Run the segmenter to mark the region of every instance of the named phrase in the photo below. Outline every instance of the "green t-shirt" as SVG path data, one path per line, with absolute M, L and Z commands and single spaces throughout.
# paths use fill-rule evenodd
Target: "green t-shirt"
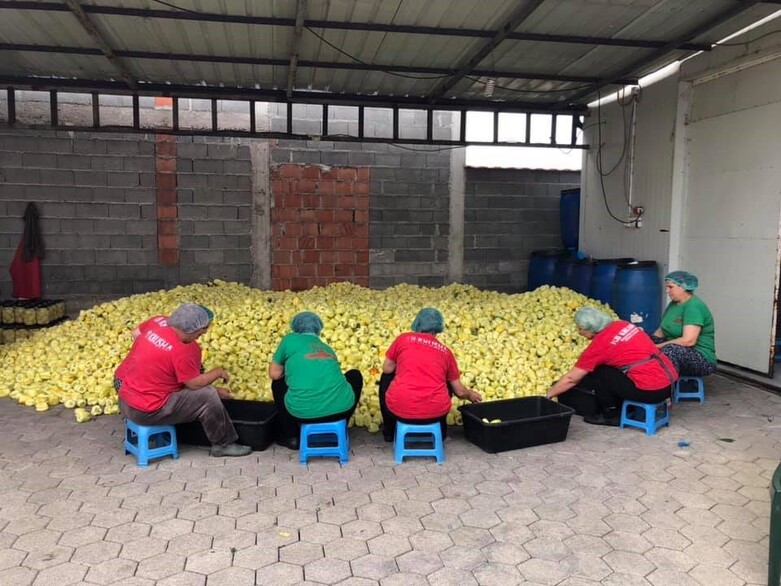
M 355 401 L 355 394 L 342 373 L 337 357 L 332 349 L 315 335 L 291 333 L 284 336 L 273 356 L 273 361 L 283 366 L 288 391 L 285 397 L 285 404 L 289 412 L 295 417 L 303 419 L 311 419 L 328 416 L 351 409 Z
M 664 338 L 668 340 L 681 337 L 684 325 L 693 325 L 700 326 L 701 330 L 694 348 L 710 362 L 716 365 L 715 342 L 715 330 L 712 314 L 704 302 L 696 296 L 692 296 L 689 300 L 681 304 L 673 302 L 669 303 L 662 317 L 661 327 Z

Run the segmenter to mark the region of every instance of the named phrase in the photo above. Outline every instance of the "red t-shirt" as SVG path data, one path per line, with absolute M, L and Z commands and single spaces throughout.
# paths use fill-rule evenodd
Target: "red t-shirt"
M 651 339 L 644 331 L 629 322 L 617 320 L 595 336 L 578 360 L 575 366 L 589 372 L 593 371 L 597 366 L 604 365 L 619 368 L 647 359 L 654 355 L 658 355 L 671 374 L 677 379 L 677 372 L 667 356 L 660 352 Z M 638 389 L 651 391 L 662 389 L 671 385 L 669 377 L 658 360 L 652 360 L 632 367 L 626 373 Z
M 144 412 L 154 412 L 164 405 L 169 395 L 182 389 L 185 382 L 199 376 L 201 368 L 201 349 L 196 342 L 185 343 L 181 341 L 174 330 L 169 327 L 165 316 L 156 316 L 138 326 L 141 334 L 134 342 L 128 355 L 116 371 L 115 376 L 121 380 L 120 398 L 131 407 Z
M 410 332 L 402 334 L 394 341 L 386 353 L 386 357 L 396 363 L 395 376 L 386 394 L 386 403 L 389 410 L 398 417 L 409 419 L 430 419 L 440 417 L 447 414 L 451 407 L 451 401 L 447 388 L 447 382 L 457 380 L 460 376 L 458 365 L 452 352 L 431 334 Z

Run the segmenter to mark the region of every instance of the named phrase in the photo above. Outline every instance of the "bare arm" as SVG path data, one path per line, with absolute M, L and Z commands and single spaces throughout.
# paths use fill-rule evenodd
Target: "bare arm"
M 457 397 L 468 400 L 473 403 L 478 403 L 482 401 L 482 396 L 476 390 L 465 387 L 459 379 L 448 381 Z
M 272 361 L 269 367 L 269 377 L 273 380 L 277 380 L 281 379 L 284 375 L 284 368 L 282 365 Z
M 131 335 L 134 342 L 141 334 L 140 328 L 138 327 L 137 327 L 132 330 Z
M 226 383 L 230 378 L 227 372 L 221 368 L 216 368 L 199 375 L 192 379 L 184 383 L 184 386 L 189 389 L 198 389 L 212 384 L 219 379 L 223 379 Z
M 551 387 L 547 393 L 547 398 L 552 398 L 562 394 L 569 390 L 582 380 L 588 371 L 577 367 L 574 367 L 569 371 L 558 381 Z
M 395 372 L 396 367 L 396 363 L 390 359 L 386 358 L 383 363 L 382 372 L 385 374 L 391 374 L 391 373 Z
M 702 328 L 698 325 L 684 325 L 681 337 L 666 341 L 656 345 L 659 349 L 670 344 L 676 344 L 685 347 L 691 347 L 695 346 Z

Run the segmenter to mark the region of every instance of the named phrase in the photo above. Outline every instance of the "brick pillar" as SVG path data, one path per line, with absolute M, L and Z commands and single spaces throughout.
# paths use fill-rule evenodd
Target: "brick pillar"
M 178 209 L 176 166 L 176 138 L 171 135 L 155 135 L 156 200 L 156 207 L 158 246 L 158 262 L 163 265 L 174 266 L 179 264 Z
M 276 290 L 301 290 L 340 281 L 348 281 L 368 287 L 369 214 L 368 210 L 369 168 L 335 167 L 330 169 L 315 165 L 283 164 L 272 169 L 271 184 L 274 206 L 271 213 L 272 227 L 272 288 Z

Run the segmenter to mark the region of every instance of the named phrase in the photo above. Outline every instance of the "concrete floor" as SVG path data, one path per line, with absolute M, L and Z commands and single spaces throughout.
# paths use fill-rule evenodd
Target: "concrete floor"
M 441 466 L 427 459 L 394 466 L 389 445 L 362 430 L 352 430 L 351 462 L 315 461 L 305 468 L 297 463 L 297 453 L 278 447 L 237 459 L 211 459 L 205 449 L 184 446 L 179 460 L 164 459 L 142 469 L 121 449 L 122 425 L 120 418 L 105 416 L 87 424 L 76 424 L 70 411 L 55 410 L 41 414 L 0 399 L 0 585 L 91 584 L 181 585 L 288 584 L 417 585 L 490 584 L 724 586 L 767 583 L 769 480 L 781 457 L 781 397 L 717 375 L 706 382 L 707 403 L 674 406 L 671 427 L 649 438 L 642 431 L 589 426 L 575 416 L 566 442 L 491 455 L 466 442 L 458 429 L 446 443 L 447 461 Z

